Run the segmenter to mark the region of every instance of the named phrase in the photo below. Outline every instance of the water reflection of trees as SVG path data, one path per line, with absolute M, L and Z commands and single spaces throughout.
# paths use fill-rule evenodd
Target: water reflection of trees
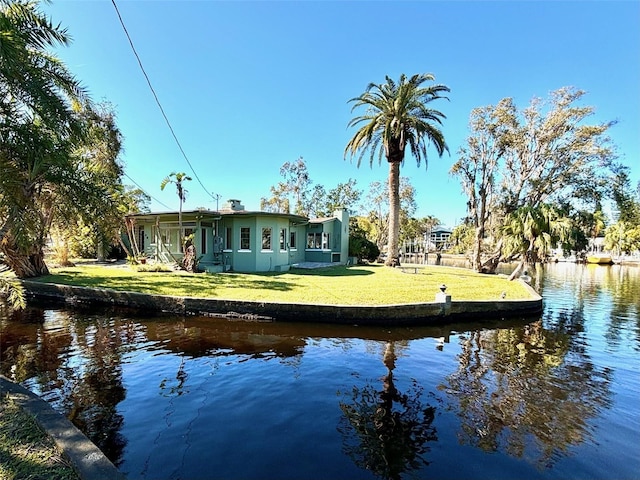
M 634 267 L 614 266 L 607 268 L 609 281 L 606 283 L 612 295 L 612 308 L 609 322 L 606 334 L 609 346 L 619 345 L 626 329 L 632 329 L 635 342 L 634 348 L 640 351 L 640 295 L 637 294 L 640 290 L 640 267 Z
M 605 335 L 608 349 L 615 350 L 626 336 L 626 332 L 630 332 L 635 343 L 634 348 L 640 351 L 640 297 L 637 293 L 640 289 L 640 268 L 633 266 L 616 265 L 610 266 L 562 263 L 554 265 L 546 265 L 541 288 L 544 296 L 547 283 L 555 303 L 565 303 L 568 308 L 590 308 L 588 315 L 596 314 L 603 317 L 607 323 Z
M 558 458 L 568 454 L 570 448 L 591 438 L 589 421 L 611 402 L 610 384 L 612 377 L 611 369 L 597 369 L 585 352 L 585 346 L 579 334 L 583 327 L 581 312 L 577 310 L 516 328 L 469 332 L 462 336 L 458 370 L 446 378 L 446 383 L 440 387 L 458 404 L 453 409 L 457 411 L 461 421 L 460 441 L 488 451 L 503 451 L 517 458 L 524 458 L 545 467 L 553 464 Z
M 126 442 L 119 432 L 123 421 L 122 417 L 117 411 L 117 404 L 124 399 L 125 390 L 122 384 L 121 359 L 121 348 L 130 325 L 127 321 L 111 320 L 107 316 L 78 322 L 69 312 L 30 309 L 24 312 L 14 312 L 2 327 L 2 340 L 0 347 L 1 372 L 13 380 L 24 384 L 47 400 L 59 411 L 64 414 L 104 452 L 116 465 L 120 459 Z
M 402 473 L 419 469 L 429 464 L 424 455 L 428 451 L 427 442 L 437 441 L 436 428 L 432 425 L 436 408 L 422 403 L 422 388 L 414 382 L 406 393 L 401 393 L 396 387 L 393 376 L 396 358 L 395 342 L 387 342 L 383 359 L 388 373 L 383 377 L 381 390 L 370 384 L 360 387 L 354 386 L 350 394 L 343 394 L 350 400 L 340 402 L 340 407 L 343 413 L 338 429 L 343 436 L 343 450 L 359 467 L 370 471 L 381 478 L 390 479 L 399 479 Z
M 91 315 L 33 308 L 23 312 L 3 313 L 0 318 L 0 373 L 22 384 L 40 395 L 62 413 L 67 416 L 117 465 L 121 462 L 126 440 L 120 435 L 123 419 L 117 408 L 126 395 L 122 377 L 122 369 L 129 352 L 138 349 L 142 343 L 150 351 L 174 352 L 181 359 L 174 378 L 168 378 L 161 388 L 168 396 L 177 396 L 186 391 L 188 380 L 188 359 L 204 356 L 213 357 L 277 359 L 290 363 L 299 359 L 307 340 L 296 334 L 293 327 L 284 328 L 269 324 L 263 326 L 254 323 L 219 321 L 215 319 L 157 319 L 137 321 L 106 313 Z
M 122 363 L 123 345 L 127 344 L 132 329 L 130 321 L 106 317 L 99 317 L 90 322 L 74 322 L 73 326 L 78 348 L 82 350 L 85 360 L 81 375 L 70 399 L 73 405 L 68 416 L 115 464 L 119 464 L 127 441 L 120 433 L 123 421 L 122 415 L 118 413 L 117 406 L 125 397 L 125 389 L 122 382 Z

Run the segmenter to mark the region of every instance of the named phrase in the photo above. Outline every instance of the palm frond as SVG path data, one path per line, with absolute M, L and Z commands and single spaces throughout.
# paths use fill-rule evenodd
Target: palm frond
M 427 146 L 433 144 L 439 156 L 443 155 L 448 149 L 441 130 L 437 126 L 441 125 L 446 117 L 441 111 L 426 107 L 428 103 L 438 99 L 448 99 L 443 94 L 451 90 L 441 83 L 422 87 L 424 83 L 435 79 L 432 74 L 416 74 L 408 78 L 402 73 L 397 82 L 387 76 L 382 84 L 370 83 L 362 94 L 349 100 L 352 106 L 351 112 L 363 107 L 367 109 L 365 114 L 354 117 L 348 122 L 348 127 L 359 127 L 345 148 L 344 156 L 357 157 L 359 166 L 365 150 L 370 151 L 370 160 L 372 165 L 377 152 L 380 159 L 383 153 L 389 161 L 404 163 L 404 149 L 408 146 L 418 165 L 427 158 Z

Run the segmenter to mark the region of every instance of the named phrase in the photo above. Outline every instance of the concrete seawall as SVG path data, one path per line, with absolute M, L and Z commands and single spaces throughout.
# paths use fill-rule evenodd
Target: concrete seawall
M 56 411 L 44 400 L 20 385 L 0 375 L 0 394 L 6 394 L 21 408 L 35 418 L 39 426 L 53 439 L 57 446 L 72 464 L 74 469 L 80 478 L 84 480 L 125 480 L 125 475 L 121 473 L 93 443 L 65 417 Z
M 336 323 L 340 324 L 417 325 L 426 325 L 454 321 L 536 315 L 542 312 L 542 298 L 529 286 L 532 299 L 520 300 L 454 301 L 448 304 L 440 302 L 428 302 L 412 304 L 384 305 L 325 305 L 294 303 L 272 303 L 145 294 L 134 292 L 125 292 L 107 289 L 63 285 L 22 280 L 28 298 L 66 304 L 72 306 L 103 306 L 131 308 L 150 313 L 167 313 L 179 315 L 232 316 L 260 320 Z

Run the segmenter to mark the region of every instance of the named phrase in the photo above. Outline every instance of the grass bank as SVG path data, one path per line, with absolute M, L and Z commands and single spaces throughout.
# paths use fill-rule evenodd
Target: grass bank
M 105 288 L 117 290 L 152 294 L 264 302 L 325 304 L 332 305 L 381 305 L 432 302 L 441 284 L 447 285 L 447 291 L 454 301 L 493 300 L 504 298 L 510 300 L 529 299 L 533 296 L 526 287 L 519 282 L 510 282 L 503 276 L 479 274 L 468 270 L 441 266 L 426 266 L 418 268 L 417 273 L 375 265 L 346 267 L 342 266 L 310 270 L 293 269 L 288 272 L 198 274 L 189 274 L 185 272 L 140 272 L 128 266 L 78 265 L 79 266 L 53 269 L 50 275 L 38 278 L 37 281 L 68 285 Z
M 24 411 L 12 400 L 2 393 L 0 397 L 0 478 L 8 480 L 13 479 L 45 479 L 75 480 L 79 478 L 69 461 L 58 451 L 53 440 L 44 432 L 40 428 L 33 417 Z

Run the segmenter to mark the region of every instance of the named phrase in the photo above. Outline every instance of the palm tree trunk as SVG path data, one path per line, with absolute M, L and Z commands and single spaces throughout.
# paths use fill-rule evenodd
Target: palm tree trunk
M 387 257 L 385 265 L 395 267 L 400 265 L 398 254 L 398 249 L 400 209 L 399 187 L 400 175 L 400 162 L 389 162 L 389 176 L 388 180 L 389 186 L 389 226 L 387 250 Z
M 182 196 L 180 196 L 179 207 L 179 244 L 180 252 L 183 253 L 184 247 L 183 237 L 182 218 L 182 202 L 183 204 Z
M 518 264 L 514 270 L 510 275 L 508 278 L 509 281 L 512 281 L 520 276 L 520 272 L 523 271 L 524 267 L 526 263 L 526 259 L 523 257 Z
M 19 279 L 36 277 L 49 274 L 49 271 L 44 261 L 44 253 L 41 247 L 36 249 L 30 253 L 25 253 L 5 236 L 0 245 L 0 250 L 5 256 L 4 261 Z
M 521 260 L 515 269 L 508 278 L 509 282 L 520 276 L 520 272 L 523 270 L 526 265 L 534 265 L 534 261 L 532 259 L 534 252 L 534 241 L 535 241 L 532 237 L 529 241 L 529 247 L 527 251 L 523 254 Z

